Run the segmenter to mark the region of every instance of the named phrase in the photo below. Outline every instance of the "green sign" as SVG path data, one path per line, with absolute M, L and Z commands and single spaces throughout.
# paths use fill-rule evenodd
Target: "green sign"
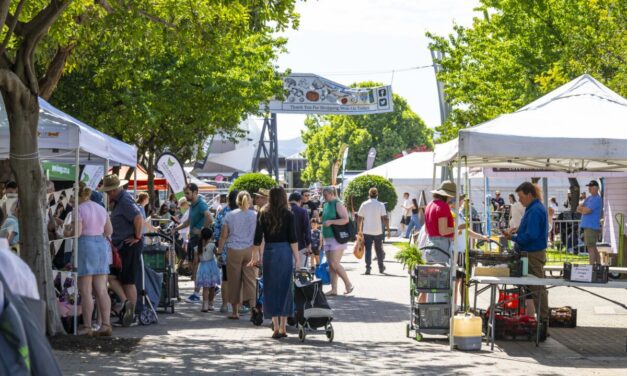
M 74 165 L 62 163 L 58 163 L 46 161 L 42 161 L 42 167 L 45 173 L 49 180 L 59 180 L 74 181 L 76 178 L 76 170 Z

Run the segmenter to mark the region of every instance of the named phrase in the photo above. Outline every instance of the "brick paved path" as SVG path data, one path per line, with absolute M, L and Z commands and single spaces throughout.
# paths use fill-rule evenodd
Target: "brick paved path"
M 139 375 L 192 375 L 201 374 L 254 375 L 435 375 L 462 374 L 509 375 L 549 375 L 627 374 L 627 354 L 615 357 L 587 357 L 569 349 L 551 338 L 538 348 L 527 342 L 503 342 L 491 353 L 484 347 L 480 353 L 450 352 L 446 339 L 432 340 L 419 343 L 405 337 L 405 326 L 408 314 L 408 280 L 405 272 L 393 258 L 395 247 L 386 244 L 386 275 L 363 276 L 364 266 L 347 251 L 343 263 L 356 287 L 353 296 L 329 298 L 335 314 L 335 341 L 329 344 L 323 335 L 310 335 L 304 344 L 300 344 L 295 331 L 291 330 L 289 338 L 278 341 L 270 339 L 271 332 L 267 325 L 255 328 L 246 318 L 235 322 L 218 313 L 201 313 L 199 304 L 179 303 L 175 315 L 161 314 L 159 325 L 114 330 L 114 335 L 141 338 L 138 348 L 127 354 L 117 354 L 56 352 L 66 375 L 118 374 Z M 191 282 L 182 281 L 184 297 L 190 291 Z M 557 296 L 556 303 L 566 294 L 552 293 Z

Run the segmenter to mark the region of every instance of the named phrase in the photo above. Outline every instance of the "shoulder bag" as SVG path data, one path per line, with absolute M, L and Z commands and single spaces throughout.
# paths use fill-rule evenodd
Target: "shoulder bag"
M 345 244 L 351 241 L 355 241 L 356 237 L 356 229 L 354 221 L 351 214 L 349 212 L 348 219 L 349 221 L 343 225 L 331 225 L 332 230 L 336 241 L 341 244 Z M 336 219 L 341 218 L 337 212 L 337 201 L 335 202 L 336 208 Z

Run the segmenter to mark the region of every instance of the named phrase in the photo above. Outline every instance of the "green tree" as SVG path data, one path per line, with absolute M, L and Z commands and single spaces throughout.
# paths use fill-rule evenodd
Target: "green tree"
M 63 79 L 53 97 L 53 103 L 99 129 L 137 146 L 141 164 L 146 168 L 149 176 L 149 190 L 152 194 L 156 157 L 167 149 L 185 162 L 202 154 L 201 148 L 207 137 L 218 132 L 230 134 L 238 131 L 237 124 L 248 114 L 258 112 L 259 103 L 281 92 L 282 82 L 273 64 L 286 41 L 270 34 L 297 20 L 290 1 L 278 1 L 275 5 L 284 7 L 284 14 L 263 8 L 247 14 L 248 3 L 257 4 L 261 2 L 237 1 L 221 7 L 204 4 L 175 5 L 184 16 L 172 14 L 171 10 L 155 6 L 151 13 L 168 20 L 167 24 L 143 22 L 125 14 L 114 14 L 101 20 L 102 27 L 109 31 L 106 39 L 86 46 L 81 52 L 84 63 Z M 133 38 L 137 33 L 154 37 L 146 39 Z M 269 28 L 268 23 L 275 21 L 277 26 Z
M 269 189 L 276 186 L 277 184 L 273 178 L 264 174 L 260 173 L 247 173 L 237 178 L 230 187 L 229 191 L 237 190 L 242 191 L 244 190 L 248 192 L 252 195 L 258 192 L 260 188 Z
M 305 181 L 312 182 L 319 181 L 325 184 L 330 184 L 332 167 L 337 158 L 341 145 L 346 144 L 349 148 L 349 154 L 346 169 L 362 170 L 366 168 L 366 157 L 369 149 L 374 146 L 377 150 L 375 166 L 386 163 L 404 151 L 420 146 L 432 147 L 432 132 L 412 110 L 404 99 L 397 95 L 393 95 L 394 111 L 389 113 L 357 116 L 341 115 L 308 116 L 305 122 L 307 129 L 302 136 L 306 146 L 305 155 L 307 159 L 307 165 L 302 176 Z M 381 86 L 381 84 L 373 82 L 365 82 L 352 86 L 363 87 Z
M 370 188 L 377 188 L 378 192 L 378 200 L 384 203 L 388 211 L 390 211 L 396 207 L 397 201 L 398 199 L 395 188 L 389 180 L 377 175 L 363 175 L 352 180 L 348 185 L 344 193 L 344 199 L 350 209 L 357 211 L 363 202 L 369 199 L 368 193 Z
M 447 98 L 453 109 L 447 122 L 437 129 L 441 134 L 442 141 L 456 138 L 458 129 L 479 124 L 502 114 L 516 110 L 540 96 L 584 73 L 589 73 L 623 96 L 627 95 L 627 2 L 619 0 L 542 0 L 526 1 L 482 0 L 479 10 L 481 17 L 475 18 L 471 28 L 456 26 L 453 33 L 447 37 L 426 34 L 433 40 L 429 48 L 445 53 L 441 63 L 443 70 L 437 76 L 444 84 Z

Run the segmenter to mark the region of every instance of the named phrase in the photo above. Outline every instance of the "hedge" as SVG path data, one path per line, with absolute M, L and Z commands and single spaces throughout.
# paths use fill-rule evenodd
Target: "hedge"
M 387 211 L 392 211 L 396 206 L 398 198 L 394 187 L 389 180 L 377 175 L 365 175 L 356 178 L 349 183 L 344 193 L 345 202 L 349 209 L 353 208 L 356 212 L 362 203 L 368 199 L 368 192 L 370 188 L 374 187 L 378 189 L 378 200 L 385 203 Z
M 277 185 L 274 179 L 264 174 L 258 173 L 247 173 L 237 178 L 229 188 L 229 192 L 230 191 L 237 189 L 238 191 L 247 190 L 252 196 L 255 192 L 256 194 L 260 188 L 264 188 L 269 189 Z

